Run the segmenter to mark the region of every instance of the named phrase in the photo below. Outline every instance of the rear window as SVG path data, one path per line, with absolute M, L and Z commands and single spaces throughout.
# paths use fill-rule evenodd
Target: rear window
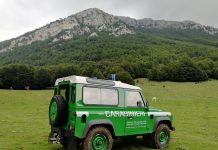
M 70 90 L 69 85 L 61 85 L 59 88 L 59 94 L 64 97 L 64 98 L 68 103 L 69 101 L 69 95 L 70 97 L 69 88 Z
M 104 88 L 88 87 L 84 87 L 83 92 L 83 102 L 86 104 L 103 105 L 118 105 L 118 91 L 115 89 Z
M 64 97 L 65 100 L 69 101 L 69 87 L 61 87 L 60 91 L 60 95 Z

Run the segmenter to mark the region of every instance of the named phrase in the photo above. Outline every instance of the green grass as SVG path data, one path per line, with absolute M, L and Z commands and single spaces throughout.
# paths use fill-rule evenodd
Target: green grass
M 138 79 L 138 85 L 142 88 L 145 95 L 150 102 L 150 105 L 166 111 L 171 111 L 174 116 L 174 126 L 176 127 L 176 131 L 172 133 L 172 137 L 170 145 L 168 149 L 171 150 L 214 150 L 218 149 L 218 117 L 217 119 L 218 111 L 218 81 L 210 81 L 199 83 L 186 83 L 164 82 L 153 82 L 142 79 Z M 57 145 L 49 145 L 47 142 L 47 138 L 49 131 L 48 114 L 47 116 L 49 102 L 53 92 L 52 90 L 30 91 L 0 90 L 0 150 L 35 150 L 62 150 L 61 146 Z M 150 148 L 142 146 L 141 138 L 134 139 L 119 140 L 114 142 L 114 150 L 127 149 L 136 149 L 145 150 Z M 152 97 L 157 97 L 157 101 L 151 101 Z
M 172 134 L 172 138 L 169 149 L 177 149 L 181 150 L 185 149 L 198 150 L 213 150 L 218 149 L 218 108 L 218 81 L 211 81 L 199 83 L 185 83 L 163 82 L 151 82 L 146 80 L 140 79 L 138 85 L 142 88 L 144 93 L 149 100 L 153 97 L 157 97 L 157 101 L 150 102 L 150 105 L 160 108 L 163 110 L 170 111 L 174 114 L 174 125 L 176 128 L 176 132 Z

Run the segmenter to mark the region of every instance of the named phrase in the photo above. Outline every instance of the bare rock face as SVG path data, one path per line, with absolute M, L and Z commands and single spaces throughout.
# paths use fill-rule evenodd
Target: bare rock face
M 150 18 L 146 18 L 138 20 L 129 17 L 125 17 L 119 16 L 118 18 L 127 24 L 134 27 L 151 28 L 156 28 L 160 29 L 167 28 L 184 29 L 192 29 L 201 30 L 211 35 L 213 35 L 218 34 L 218 29 L 217 29 L 213 27 L 202 25 L 198 23 L 191 21 L 184 21 L 180 22 L 176 21 L 156 20 L 154 20 Z
M 90 34 L 89 37 L 98 37 L 98 34 L 95 32 L 94 32 Z
M 4 42 L 0 43 L 0 52 L 1 52 L 13 49 L 15 47 L 26 45 L 30 44 L 35 41 L 41 41 L 52 38 L 51 42 L 56 42 L 60 40 L 65 40 L 74 38 L 74 36 L 78 35 L 82 35 L 86 33 L 90 34 L 95 31 L 102 32 L 108 32 L 108 34 L 113 34 L 114 36 L 118 36 L 124 34 L 130 34 L 135 33 L 129 29 L 126 25 L 126 24 L 122 22 L 116 17 L 112 15 L 106 13 L 96 8 L 90 8 L 92 9 L 88 9 L 76 14 L 60 20 L 57 20 L 40 28 L 33 31 L 29 32 L 14 39 Z
M 96 8 L 90 8 L 92 9 L 88 9 L 74 15 L 80 23 L 84 25 L 88 25 L 96 27 L 98 27 L 105 24 L 108 25 L 113 25 L 114 23 L 119 21 L 117 17 L 116 19 L 115 17 L 104 12 Z
M 41 41 L 51 39 L 51 42 L 55 42 L 63 40 L 73 39 L 75 36 L 87 34 L 90 37 L 94 36 L 98 36 L 98 32 L 105 32 L 109 35 L 118 36 L 126 34 L 135 34 L 134 30 L 138 28 L 157 28 L 161 29 L 165 28 L 188 29 L 196 29 L 201 30 L 211 35 L 218 34 L 218 29 L 209 26 L 205 26 L 191 21 L 187 21 L 179 22 L 175 21 L 155 20 L 148 18 L 138 20 L 128 17 L 118 16 L 114 16 L 104 12 L 102 10 L 95 8 L 91 8 L 75 14 L 63 19 L 57 20 L 46 25 L 42 27 L 13 39 L 1 42 L 0 43 L 0 52 L 5 52 L 3 51 L 11 50 L 16 47 L 30 44 L 36 41 Z
M 79 13 L 75 14 L 75 16 L 80 23 L 80 24 L 93 27 L 98 31 L 101 32 L 103 31 L 111 33 L 116 36 L 118 36 L 124 34 L 130 34 L 134 32 L 132 31 L 127 27 L 125 23 L 121 22 L 118 18 L 112 15 L 106 13 L 99 9 L 95 8 L 90 8 L 92 9 L 88 9 Z

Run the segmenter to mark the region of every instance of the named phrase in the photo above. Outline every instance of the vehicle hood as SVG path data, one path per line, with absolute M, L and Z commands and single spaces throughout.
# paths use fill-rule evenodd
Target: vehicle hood
M 160 116 L 170 116 L 172 119 L 172 115 L 171 112 L 166 112 L 159 109 L 153 107 L 149 107 L 148 115 L 149 113 L 149 115 Z
M 149 107 L 149 112 L 162 112 L 162 110 L 152 107 Z

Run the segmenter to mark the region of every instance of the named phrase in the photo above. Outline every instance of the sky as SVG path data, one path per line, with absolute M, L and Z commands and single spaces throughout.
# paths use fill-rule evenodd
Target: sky
M 47 24 L 60 18 L 64 18 L 68 16 L 89 8 L 98 8 L 108 13 L 119 16 L 127 16 L 138 19 L 147 18 L 170 20 L 178 21 L 191 20 L 205 25 L 209 25 L 218 28 L 218 0 L 0 0 L 0 42 L 9 39 L 14 38 L 27 32 L 43 26 Z

